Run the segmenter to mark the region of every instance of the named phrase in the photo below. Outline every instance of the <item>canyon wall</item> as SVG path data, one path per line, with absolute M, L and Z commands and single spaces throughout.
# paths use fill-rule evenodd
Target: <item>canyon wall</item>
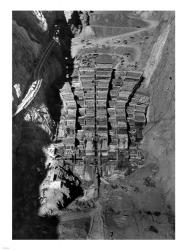
M 49 223 L 44 219 L 39 218 L 37 214 L 39 205 L 38 197 L 39 193 L 39 186 L 46 175 L 46 171 L 44 167 L 45 157 L 42 148 L 51 142 L 51 137 L 55 130 L 56 124 L 58 117 L 57 107 L 60 103 L 58 91 L 58 86 L 59 82 L 63 85 L 64 69 L 63 61 L 64 55 L 60 47 L 56 44 L 49 56 L 42 70 L 42 77 L 43 81 L 39 91 L 36 97 L 26 110 L 21 111 L 17 116 L 13 118 L 13 237 L 18 239 L 21 238 L 52 238 L 56 237 L 56 228 L 57 222 L 55 218 L 51 218 Z M 35 69 L 45 48 L 52 39 L 52 27 L 56 22 L 61 24 L 67 31 L 69 29 L 63 12 L 39 12 L 35 13 L 31 11 L 15 11 L 13 14 L 13 43 L 12 47 L 13 57 L 12 65 L 13 99 L 13 114 L 17 107 L 27 92 L 30 86 L 35 79 L 33 78 Z M 67 37 L 65 51 L 70 50 Z

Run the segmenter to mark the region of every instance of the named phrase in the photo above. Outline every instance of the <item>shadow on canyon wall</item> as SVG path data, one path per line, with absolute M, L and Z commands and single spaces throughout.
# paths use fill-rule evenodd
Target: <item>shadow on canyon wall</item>
M 42 148 L 52 142 L 51 141 L 48 134 L 34 123 L 32 122 L 25 122 L 23 119 L 23 112 L 13 119 L 13 205 L 12 209 L 13 215 L 13 233 L 12 235 L 13 239 L 58 239 L 57 229 L 58 223 L 58 218 L 54 217 L 46 217 L 42 218 L 38 216 L 38 210 L 40 206 L 39 199 L 39 187 L 46 175 L 47 171 L 44 167 L 45 157 Z M 60 37 L 62 58 L 62 76 L 53 82 L 49 83 L 44 92 L 47 107 L 51 117 L 56 123 L 60 120 L 61 106 L 61 102 L 59 94 L 59 90 L 67 79 L 67 74 L 71 75 L 73 68 L 73 60 L 71 57 L 71 40 L 73 36 L 70 25 L 67 24 L 64 14 L 57 12 L 54 23 L 59 25 L 61 29 Z
M 42 218 L 38 216 L 38 210 L 40 206 L 38 196 L 39 198 L 39 187 L 46 175 L 47 171 L 44 167 L 45 156 L 42 150 L 42 147 L 50 143 L 50 139 L 47 133 L 33 123 L 31 122 L 23 122 L 22 123 L 21 140 L 13 156 L 13 239 L 53 239 L 57 238 L 57 234 L 56 229 L 58 222 L 57 218 L 53 217 L 49 218 Z M 13 131 L 14 134 L 14 128 Z
M 73 37 L 73 35 L 71 29 L 71 25 L 68 25 L 64 16 L 62 16 L 62 14 L 60 19 L 57 14 L 57 19 L 55 23 L 60 27 L 60 35 L 59 35 L 61 46 L 61 57 L 62 75 L 49 85 L 47 87 L 45 90 L 46 104 L 49 110 L 49 112 L 52 118 L 55 122 L 57 124 L 60 120 L 60 119 L 62 104 L 59 93 L 59 91 L 63 86 L 66 81 L 69 81 L 71 75 L 73 70 L 73 59 L 71 56 L 71 41 Z M 75 26 L 79 26 L 77 25 L 80 24 L 80 20 L 78 14 L 74 14 L 73 16 L 72 14 L 72 19 L 70 20 L 70 24 L 75 23 Z

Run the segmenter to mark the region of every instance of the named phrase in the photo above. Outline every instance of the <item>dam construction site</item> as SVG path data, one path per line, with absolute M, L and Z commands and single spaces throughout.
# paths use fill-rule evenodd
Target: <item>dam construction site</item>
M 13 31 L 13 153 L 13 239 L 73 239 L 82 240 L 175 239 L 175 41 L 175 13 L 171 11 L 12 11 Z

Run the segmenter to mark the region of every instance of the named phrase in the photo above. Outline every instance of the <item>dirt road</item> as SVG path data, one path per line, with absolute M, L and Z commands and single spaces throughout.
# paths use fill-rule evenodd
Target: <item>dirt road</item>
M 89 39 L 89 41 L 91 44 L 91 46 L 102 45 L 106 44 L 114 46 L 114 40 L 119 39 L 125 39 L 129 37 L 140 33 L 144 31 L 147 31 L 151 29 L 156 28 L 159 22 L 155 20 L 151 20 L 143 19 L 141 19 L 149 24 L 148 27 L 141 28 L 134 31 L 132 31 L 122 34 L 114 36 L 112 36 L 104 38 L 93 38 Z M 79 53 L 77 52 L 85 46 L 86 46 L 85 43 L 81 43 L 81 39 L 77 40 L 78 39 L 74 39 L 72 43 L 72 47 L 71 51 L 72 57 L 74 57 Z M 139 47 L 133 45 L 132 47 L 135 48 L 138 50 L 138 57 L 140 54 Z M 125 47 L 131 47 L 131 46 L 129 45 Z M 120 45 L 115 45 L 118 46 Z
M 16 111 L 13 116 L 15 116 L 28 106 L 33 100 L 37 94 L 41 86 L 43 78 L 42 80 L 41 77 L 41 70 L 47 59 L 52 49 L 56 42 L 55 40 L 52 40 L 47 47 L 44 52 L 40 59 L 40 60 L 34 72 L 34 79 L 36 79 L 31 85 L 28 91 L 25 96 L 22 100 L 20 104 L 18 106 Z
M 94 213 L 92 214 L 91 219 L 90 228 L 88 236 L 88 239 L 95 239 L 99 240 L 104 239 L 104 228 L 102 216 L 102 207 L 99 202 L 98 200 L 96 203 L 96 208 Z
M 146 65 L 144 72 L 145 82 L 144 80 L 144 85 L 146 88 L 148 87 L 152 76 L 162 56 L 162 52 L 166 41 L 170 30 L 170 25 L 169 23 L 163 32 L 162 32 L 153 46 L 150 57 L 149 58 Z
M 123 38 L 123 39 L 128 37 L 131 36 L 135 35 L 144 31 L 146 31 L 156 27 L 157 26 L 159 22 L 155 20 L 151 20 L 143 19 L 141 20 L 144 21 L 148 23 L 149 24 L 148 27 L 141 28 L 134 31 L 132 31 L 122 34 L 114 36 L 112 36 L 104 38 L 96 38 L 91 41 L 95 42 L 94 41 L 98 44 L 106 43 L 108 41 L 114 42 L 112 40 Z

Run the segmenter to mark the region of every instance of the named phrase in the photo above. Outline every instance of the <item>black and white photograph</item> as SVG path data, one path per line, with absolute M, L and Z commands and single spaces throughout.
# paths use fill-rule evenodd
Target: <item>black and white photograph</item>
M 12 11 L 12 240 L 164 240 L 175 240 L 175 11 L 140 10 L 136 11 L 78 10 L 67 11 L 63 10 L 37 10 Z

